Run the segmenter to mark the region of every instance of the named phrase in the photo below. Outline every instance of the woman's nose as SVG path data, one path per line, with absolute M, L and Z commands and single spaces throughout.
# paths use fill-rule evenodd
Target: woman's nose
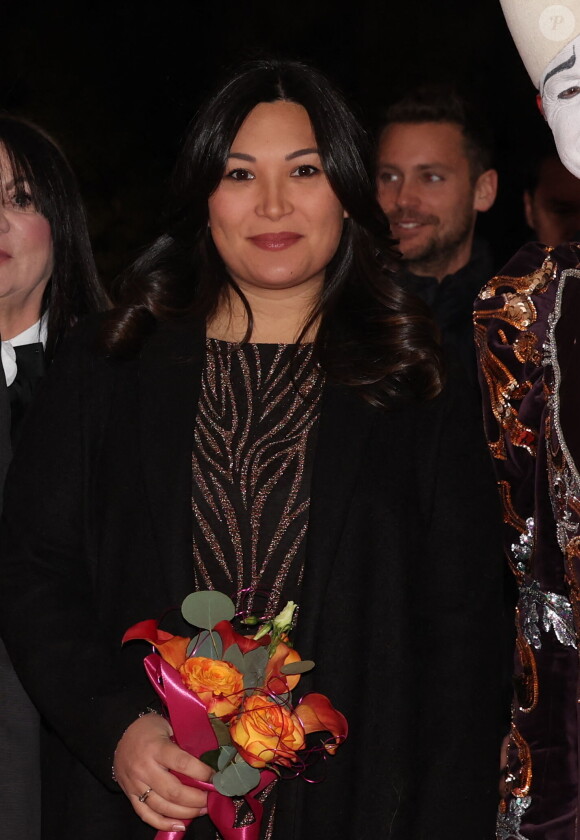
M 286 179 L 273 178 L 263 183 L 256 210 L 258 215 L 263 216 L 275 221 L 293 211 L 293 205 L 289 195 L 289 186 L 286 182 Z

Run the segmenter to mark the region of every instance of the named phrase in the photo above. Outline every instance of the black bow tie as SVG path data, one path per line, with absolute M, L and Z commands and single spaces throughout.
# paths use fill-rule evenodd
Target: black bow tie
M 43 344 L 40 342 L 30 344 L 15 346 L 14 350 L 16 355 L 17 373 L 15 379 L 8 389 L 11 408 L 11 429 L 13 444 L 23 416 L 31 403 L 35 388 L 40 378 L 44 375 L 45 368 Z

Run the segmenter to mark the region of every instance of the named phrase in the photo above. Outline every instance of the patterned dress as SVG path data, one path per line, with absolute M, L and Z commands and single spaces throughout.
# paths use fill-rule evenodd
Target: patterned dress
M 474 317 L 484 403 L 487 438 L 496 469 L 503 506 L 506 554 L 518 587 L 514 695 L 508 765 L 511 793 L 500 805 L 497 840 L 569 840 L 580 837 L 578 799 L 578 641 L 580 629 L 580 475 L 580 340 L 580 245 L 572 244 L 554 249 L 531 243 L 523 248 L 480 292 Z
M 206 355 L 197 414 L 192 457 L 193 483 L 193 552 L 196 589 L 216 589 L 229 595 L 241 613 L 272 617 L 291 599 L 298 601 L 306 550 L 311 478 L 324 377 L 314 360 L 313 345 L 261 344 L 237 344 L 207 338 Z M 265 806 L 262 836 L 267 840 L 271 837 L 275 807 L 273 790 L 266 788 L 261 798 Z M 242 826 L 252 816 L 239 799 L 237 825 Z

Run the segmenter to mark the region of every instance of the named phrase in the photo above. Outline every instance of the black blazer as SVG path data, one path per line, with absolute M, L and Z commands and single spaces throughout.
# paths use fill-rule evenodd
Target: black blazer
M 0 510 L 2 505 L 3 488 L 6 475 L 12 455 L 11 432 L 11 414 L 9 393 L 2 364 L 0 362 Z
M 297 648 L 318 664 L 307 683 L 329 696 L 350 721 L 350 737 L 323 769 L 322 785 L 290 780 L 280 785 L 275 840 L 316 840 L 323 836 L 361 840 L 382 837 L 397 840 L 490 840 L 494 836 L 501 715 L 501 567 L 497 505 L 477 407 L 468 403 L 461 389 L 451 387 L 428 404 L 388 412 L 371 407 L 349 389 L 328 384 L 324 393 L 311 491 L 311 509 Z M 204 348 L 203 331 L 189 324 L 159 326 L 135 361 L 111 362 L 95 351 L 92 331 L 78 334 L 55 362 L 26 421 L 22 441 L 8 476 L 2 537 L 1 630 L 25 686 L 46 719 L 44 839 L 152 838 L 155 832 L 142 824 L 110 778 L 113 751 L 122 733 L 153 696 L 141 666 L 147 647 L 137 642 L 122 649 L 119 642 L 127 626 L 178 605 L 193 586 L 191 511 L 191 449 Z M 212 837 L 207 817 L 195 822 L 192 837 Z

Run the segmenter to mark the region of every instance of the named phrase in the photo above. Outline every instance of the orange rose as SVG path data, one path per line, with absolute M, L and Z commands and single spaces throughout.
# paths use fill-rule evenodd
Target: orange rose
M 220 717 L 231 715 L 237 710 L 243 700 L 243 675 L 229 662 L 202 657 L 193 657 L 186 660 L 179 669 L 184 685 L 195 692 L 206 707 L 208 712 Z
M 230 724 L 230 735 L 242 758 L 253 767 L 261 768 L 270 762 L 288 766 L 297 760 L 296 751 L 304 748 L 305 744 L 303 727 L 297 717 L 285 707 L 266 697 L 255 694 L 246 698 L 238 714 Z

